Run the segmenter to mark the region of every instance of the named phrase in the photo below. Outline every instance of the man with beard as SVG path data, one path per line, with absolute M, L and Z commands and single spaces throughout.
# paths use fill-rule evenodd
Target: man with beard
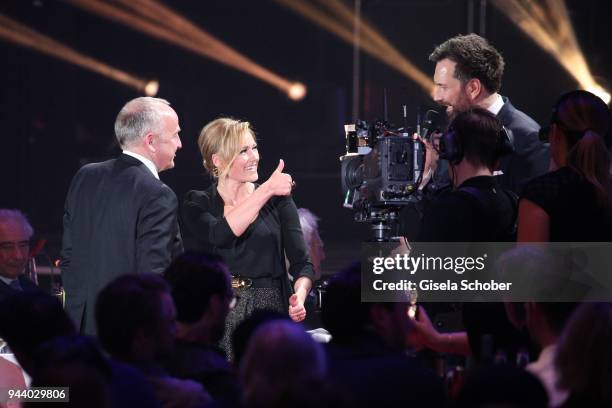
M 452 120 L 457 113 L 476 107 L 486 109 L 495 115 L 506 128 L 512 132 L 514 149 L 513 153 L 503 158 L 496 173 L 499 182 L 502 187 L 518 193 L 525 181 L 548 171 L 549 157 L 548 149 L 538 139 L 539 125 L 530 117 L 513 106 L 508 98 L 499 94 L 505 62 L 500 53 L 483 38 L 475 34 L 455 36 L 434 49 L 429 59 L 436 64 L 434 76 L 435 87 L 432 96 L 436 103 L 446 107 L 447 116 Z M 437 174 L 444 177 L 446 173 L 445 169 L 439 168 Z

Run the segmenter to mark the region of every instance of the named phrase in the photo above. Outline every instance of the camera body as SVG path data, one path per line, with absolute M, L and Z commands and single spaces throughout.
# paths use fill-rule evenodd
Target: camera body
M 343 206 L 356 210 L 355 219 L 363 222 L 385 220 L 391 213 L 395 214 L 404 206 L 414 202 L 418 199 L 418 188 L 421 181 L 425 157 L 425 149 L 423 143 L 412 135 L 406 128 L 393 128 L 386 122 L 379 120 L 371 124 L 358 119 L 355 124 L 345 125 L 346 155 L 340 157 L 342 190 L 345 198 Z

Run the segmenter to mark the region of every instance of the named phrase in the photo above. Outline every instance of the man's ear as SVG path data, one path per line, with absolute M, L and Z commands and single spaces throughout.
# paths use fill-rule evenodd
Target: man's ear
M 474 101 L 475 100 L 479 97 L 482 92 L 483 88 L 483 86 L 479 79 L 473 78 L 466 83 L 465 88 L 467 94 L 470 99 L 470 100 Z
M 156 150 L 154 146 L 154 134 L 151 132 L 150 132 L 146 134 L 143 139 L 146 147 L 151 150 L 154 151 Z

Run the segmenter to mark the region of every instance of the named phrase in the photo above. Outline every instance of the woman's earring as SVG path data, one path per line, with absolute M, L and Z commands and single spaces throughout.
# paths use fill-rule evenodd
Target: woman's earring
M 218 167 L 214 167 L 212 170 L 212 175 L 217 178 L 219 177 L 219 171 Z

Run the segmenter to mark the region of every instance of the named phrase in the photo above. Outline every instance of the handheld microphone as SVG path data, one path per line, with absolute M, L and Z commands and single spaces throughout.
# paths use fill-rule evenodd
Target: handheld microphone
M 419 136 L 424 140 L 429 140 L 431 134 L 435 132 L 440 130 L 439 127 L 441 123 L 440 113 L 436 110 L 430 109 L 426 113 L 420 128 L 419 132 Z

